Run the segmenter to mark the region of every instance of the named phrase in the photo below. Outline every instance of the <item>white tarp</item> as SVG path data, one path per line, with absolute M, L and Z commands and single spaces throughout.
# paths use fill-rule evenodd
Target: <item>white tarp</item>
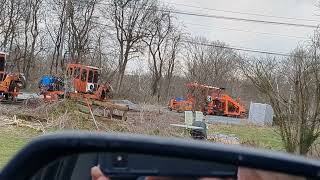
M 262 125 L 272 125 L 273 119 L 273 115 L 274 115 L 272 107 L 269 105 L 268 104 L 254 103 L 251 102 L 250 104 L 249 117 L 249 121 L 255 124 Z

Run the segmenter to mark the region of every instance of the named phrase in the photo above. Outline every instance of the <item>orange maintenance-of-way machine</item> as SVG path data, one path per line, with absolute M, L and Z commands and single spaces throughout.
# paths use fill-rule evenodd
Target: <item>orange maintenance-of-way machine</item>
M 24 87 L 25 83 L 25 79 L 23 75 L 19 73 L 10 73 L 5 71 L 6 57 L 7 56 L 6 53 L 2 52 L 0 52 L 0 100 L 3 101 L 3 100 L 10 101 L 16 101 L 16 99 L 19 93 L 21 88 Z
M 211 86 L 201 84 L 194 82 L 186 84 L 189 92 L 186 97 L 187 98 L 178 97 L 170 99 L 168 106 L 169 110 L 176 110 L 179 112 L 195 110 L 199 110 L 205 114 L 211 115 L 226 116 L 237 117 L 241 118 L 246 116 L 246 110 L 244 105 L 238 100 L 234 99 L 225 93 L 223 88 L 219 88 Z
M 41 78 L 39 82 L 39 86 L 40 94 L 43 95 L 46 101 L 56 101 L 62 98 L 66 98 L 71 99 L 79 103 L 79 110 L 84 113 L 90 113 L 95 122 L 94 116 L 97 115 L 101 117 L 112 117 L 120 118 L 126 120 L 127 116 L 126 115 L 129 110 L 129 106 L 125 105 L 117 104 L 112 101 L 112 87 L 107 83 L 101 83 L 102 79 L 100 77 L 100 69 L 96 67 L 81 64 L 69 63 L 63 76 L 46 75 Z
M 42 94 L 45 99 L 53 100 L 57 100 L 59 97 L 63 97 L 64 94 L 71 98 L 84 98 L 88 99 L 102 101 L 111 99 L 111 87 L 108 83 L 103 84 L 99 83 L 100 74 L 99 73 L 99 68 L 80 64 L 68 64 L 67 67 L 66 77 L 60 77 L 48 75 L 42 77 L 39 83 L 40 94 Z
M 72 84 L 73 82 L 74 92 L 76 93 L 72 93 L 69 95 L 73 96 L 77 96 L 80 93 L 86 98 L 97 100 L 106 100 L 111 98 L 111 90 L 112 92 L 111 86 L 107 83 L 103 84 L 99 84 L 99 80 L 100 76 L 99 72 L 99 68 L 91 66 L 87 66 L 79 64 L 69 64 L 68 67 L 67 73 L 69 78 L 73 79 Z

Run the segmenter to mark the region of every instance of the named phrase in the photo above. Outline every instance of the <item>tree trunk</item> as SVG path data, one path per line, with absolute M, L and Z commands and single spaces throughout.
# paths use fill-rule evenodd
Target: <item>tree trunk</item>
M 159 94 L 158 91 L 159 93 L 159 89 L 160 83 L 159 85 L 160 81 L 160 78 L 157 76 L 156 76 L 153 81 L 152 84 L 152 96 L 158 95 Z
M 124 76 L 124 71 L 123 70 L 119 70 L 117 78 L 116 90 L 116 94 L 120 95 L 118 94 L 120 93 L 123 80 Z M 123 69 L 122 67 L 121 69 Z
M 165 92 L 166 97 L 170 97 L 171 83 L 171 79 L 173 78 L 169 77 L 167 79 L 167 86 Z

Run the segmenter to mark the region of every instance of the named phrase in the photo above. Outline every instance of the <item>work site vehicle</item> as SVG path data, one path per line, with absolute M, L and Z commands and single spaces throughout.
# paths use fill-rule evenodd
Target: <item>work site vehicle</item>
M 80 64 L 68 64 L 67 69 L 66 76 L 62 77 L 48 75 L 42 77 L 39 83 L 40 92 L 44 97 L 45 99 L 49 99 L 54 100 L 66 94 L 68 97 L 75 98 L 83 97 L 83 98 L 102 101 L 110 99 L 112 90 L 110 85 L 107 83 L 103 84 L 99 83 L 100 74 L 99 73 L 99 68 L 91 66 L 88 66 Z
M 228 116 L 235 117 L 239 117 L 241 118 L 246 116 L 246 110 L 244 106 L 239 100 L 235 100 L 224 92 L 225 89 L 206 85 L 200 84 L 196 82 L 185 84 L 189 91 L 186 99 L 182 98 L 179 99 L 175 98 L 170 99 L 168 106 L 169 110 L 176 110 L 179 112 L 189 111 L 193 110 L 202 111 L 206 115 Z
M 188 98 L 186 99 L 183 97 L 177 97 L 170 99 L 170 100 L 168 104 L 168 107 L 170 111 L 175 110 L 178 112 L 191 111 L 192 111 L 193 107 L 193 104 L 192 99 L 187 100 L 189 99 Z
M 96 115 L 104 117 L 108 116 L 112 118 L 120 118 L 126 120 L 127 116 L 126 115 L 129 110 L 129 106 L 121 105 L 117 104 L 112 101 L 112 87 L 107 83 L 101 83 L 100 76 L 100 69 L 96 67 L 79 64 L 68 64 L 65 74 L 58 76 L 54 76 L 50 75 L 44 76 L 40 79 L 39 84 L 40 94 L 43 95 L 45 100 L 54 101 L 58 100 L 62 98 L 66 98 L 71 99 L 78 102 L 80 112 L 88 113 L 94 118 L 94 112 L 99 114 L 95 114 Z
M 99 68 L 91 66 L 89 66 L 78 64 L 69 64 L 67 70 L 67 77 L 72 84 L 71 89 L 70 96 L 78 96 L 80 93 L 83 97 L 96 100 L 106 100 L 111 99 L 111 94 L 112 90 L 110 85 L 107 83 L 101 84 L 103 83 L 99 83 L 100 74 L 99 72 Z
M 220 94 L 219 96 L 215 97 L 210 101 L 207 101 L 207 104 L 205 108 L 206 108 L 204 112 L 207 114 L 212 115 L 225 116 L 229 116 L 242 118 L 246 116 L 246 110 L 244 106 L 238 101 L 240 100 L 235 100 L 228 95 L 226 94 Z
M 42 76 L 39 82 L 39 86 L 40 94 L 44 96 L 44 100 L 45 99 L 57 100 L 59 98 L 63 98 L 64 96 L 64 80 L 62 77 L 58 77 L 49 75 L 44 75 L 46 76 Z
M 17 73 L 10 73 L 5 71 L 6 57 L 6 53 L 2 52 L 0 52 L 0 99 L 1 101 L 5 100 L 8 101 L 8 100 L 12 101 L 16 101 L 16 99 L 20 92 L 20 88 L 21 90 L 25 85 L 25 76 L 24 78 L 23 74 Z

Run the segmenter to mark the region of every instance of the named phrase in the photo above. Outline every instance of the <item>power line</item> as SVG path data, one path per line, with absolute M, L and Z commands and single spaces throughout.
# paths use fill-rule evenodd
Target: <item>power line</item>
M 157 11 L 171 13 L 183 15 L 195 16 L 200 17 L 205 17 L 209 18 L 222 19 L 235 21 L 239 21 L 250 22 L 267 24 L 280 25 L 292 26 L 301 27 L 312 28 L 316 28 L 319 26 L 313 25 L 304 24 L 294 23 L 285 22 L 273 21 L 261 20 L 255 19 L 243 18 L 233 17 L 223 16 L 208 14 L 201 14 L 192 12 L 182 11 L 173 10 L 155 9 L 151 8 L 149 9 L 145 8 L 141 8 L 144 9 L 148 10 Z M 100 2 L 98 4 L 106 5 L 108 6 L 112 6 L 114 5 L 110 3 L 106 3 Z
M 196 42 L 188 40 L 184 40 L 181 42 L 187 43 L 200 45 L 204 46 L 215 47 L 224 49 L 228 49 L 240 51 L 246 52 L 257 53 L 263 54 L 274 55 L 288 57 L 296 57 L 296 56 L 284 53 L 278 52 L 274 52 L 263 50 L 252 49 L 248 48 L 240 47 L 230 47 L 218 45 L 210 44 L 206 43 Z M 92 23 L 93 23 L 108 27 L 112 27 L 112 26 L 105 24 L 97 22 L 92 21 Z
M 318 20 L 312 19 L 299 18 L 291 17 L 278 16 L 272 15 L 263 14 L 253 13 L 248 13 L 236 11 L 224 10 L 212 8 L 208 8 L 197 6 L 188 5 L 177 3 L 171 3 L 173 2 L 169 3 L 172 4 L 180 6 L 189 7 L 193 8 L 209 10 L 214 11 L 223 12 L 239 14 L 248 15 L 258 16 L 263 17 L 267 17 L 283 19 L 294 20 L 304 21 L 315 22 L 319 22 Z
M 215 47 L 225 49 L 237 50 L 238 51 L 250 52 L 264 54 L 274 55 L 281 56 L 289 57 L 293 57 L 293 55 L 287 54 L 286 53 L 274 52 L 262 50 L 251 49 L 238 47 L 229 47 L 218 45 L 211 44 L 198 42 L 194 42 L 189 40 L 186 40 L 182 42 L 188 43 L 200 45 L 204 46 Z
M 262 20 L 243 18 L 231 17 L 214 15 L 206 14 L 202 14 L 190 12 L 180 11 L 167 11 L 165 12 L 170 12 L 176 14 L 187 15 L 192 16 L 203 17 L 219 19 L 223 19 L 227 20 L 238 21 L 250 22 L 267 24 L 280 25 L 292 26 L 301 27 L 312 28 L 316 28 L 319 26 L 313 25 L 302 24 L 294 23 L 283 22 L 273 21 Z
M 216 29 L 221 29 L 235 31 L 250 33 L 260 34 L 267 35 L 277 36 L 284 37 L 295 38 L 299 39 L 303 39 L 308 40 L 305 37 L 297 36 L 286 35 L 282 34 L 278 34 L 263 32 L 254 31 L 244 30 L 232 28 L 218 27 L 213 27 Z M 111 28 L 113 28 L 115 27 L 105 24 L 94 21 L 90 21 L 93 23 L 97 24 Z M 187 23 L 185 24 L 198 26 L 204 27 L 208 27 L 207 26 L 199 24 L 190 23 Z M 202 28 L 206 30 L 210 30 L 212 29 L 206 28 Z
M 218 45 L 210 44 L 206 43 L 196 42 L 188 40 L 187 40 L 182 41 L 182 42 L 194 44 L 205 46 L 218 47 L 218 48 L 229 49 L 241 51 L 248 52 L 258 53 L 265 54 L 281 56 L 291 57 L 293 56 L 285 53 L 275 52 L 274 52 L 263 50 L 252 49 L 240 47 L 229 47 Z M 109 27 L 113 27 L 112 26 L 105 24 L 97 22 L 92 22 L 103 26 Z
M 258 34 L 268 35 L 284 37 L 294 38 L 301 39 L 305 39 L 306 41 L 306 37 L 298 36 L 287 35 L 281 34 L 272 33 L 264 32 L 254 31 L 239 29 L 234 28 L 218 27 L 212 27 L 213 28 L 215 29 L 219 29 L 235 31 L 242 32 Z M 205 25 L 191 23 L 187 22 L 183 22 L 187 25 L 192 25 L 204 27 L 209 27 Z M 209 28 L 202 28 L 206 30 L 211 30 L 213 29 L 210 29 L 211 27 Z
M 240 18 L 228 17 L 222 16 L 208 15 L 200 14 L 185 12 L 173 11 L 163 10 L 159 10 L 157 11 L 169 12 L 179 14 L 183 14 L 188 15 L 205 17 L 220 18 L 232 20 L 236 20 L 249 21 L 261 23 L 278 24 L 282 25 L 297 26 L 307 27 L 312 28 L 310 27 L 316 28 L 317 26 L 301 24 L 289 23 L 280 22 L 268 21 L 256 20 L 252 19 Z M 227 49 L 230 49 L 240 51 L 257 53 L 273 55 L 289 57 L 294 57 L 296 56 L 284 53 L 267 51 L 263 50 L 251 49 L 239 47 L 231 47 L 221 46 L 217 45 L 190 41 L 186 40 L 182 42 L 196 44 L 205 46 L 209 46 Z M 95 22 L 94 23 L 102 25 L 109 27 L 111 27 L 111 26 L 101 23 Z
M 270 33 L 264 32 L 253 31 L 237 29 L 233 28 L 219 27 L 213 27 L 216 29 L 221 29 L 234 31 L 250 33 L 259 34 L 268 35 L 284 37 L 295 38 L 299 39 L 303 39 L 308 40 L 304 37 L 298 36 L 287 35 L 281 34 Z M 111 28 L 113 28 L 115 27 L 105 24 L 94 21 L 90 21 L 93 23 L 97 24 Z M 184 24 L 191 25 L 199 26 L 203 27 L 207 27 L 207 26 L 199 24 L 190 23 L 186 23 Z M 203 28 L 203 29 L 208 30 L 213 30 L 208 28 Z

